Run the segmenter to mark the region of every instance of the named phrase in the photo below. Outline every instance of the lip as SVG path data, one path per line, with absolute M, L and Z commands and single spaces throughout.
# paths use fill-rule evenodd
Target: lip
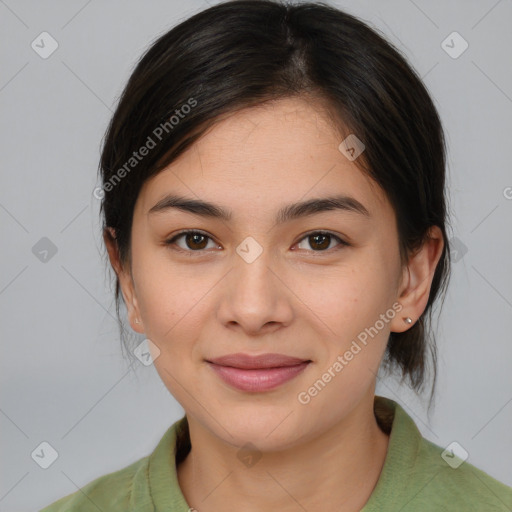
M 207 360 L 208 362 L 223 366 L 227 366 L 242 369 L 260 369 L 293 366 L 310 360 L 274 353 L 268 353 L 254 356 L 242 353 L 235 353 L 224 356 Z
M 213 359 L 207 360 L 209 365 L 222 380 L 231 386 L 239 390 L 253 392 L 260 392 L 274 389 L 302 373 L 312 361 L 280 354 L 265 354 L 254 356 L 238 353 L 228 355 Z

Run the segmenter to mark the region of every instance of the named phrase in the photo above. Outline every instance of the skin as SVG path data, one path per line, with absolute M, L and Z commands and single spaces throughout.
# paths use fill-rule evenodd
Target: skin
M 291 98 L 239 112 L 223 119 L 176 161 L 144 184 L 135 206 L 132 230 L 132 269 L 121 266 L 116 247 L 105 238 L 111 262 L 119 278 L 132 329 L 148 337 L 160 351 L 153 363 L 166 386 L 183 407 L 189 420 L 192 451 L 178 468 L 179 484 L 188 503 L 200 512 L 230 510 L 259 511 L 275 509 L 283 511 L 336 509 L 342 511 L 358 511 L 366 503 L 378 480 L 385 459 L 389 437 L 378 427 L 373 410 L 376 376 L 390 332 L 401 332 L 411 327 L 402 320 L 409 315 L 415 322 L 425 309 L 443 242 L 439 228 L 432 227 L 429 240 L 401 269 L 395 214 L 384 192 L 338 150 L 341 139 L 318 104 L 299 98 Z M 221 380 L 204 359 L 237 352 L 256 354 L 275 352 L 313 361 L 300 375 L 271 391 L 252 393 L 235 390 Z M 352 212 L 332 210 L 276 225 L 275 214 L 282 206 L 307 199 L 327 197 L 335 193 L 351 195 L 370 211 L 371 218 Z M 374 324 L 395 302 L 403 307 L 307 405 L 299 402 L 296 395 L 312 386 L 350 346 L 357 335 Z M 169 192 L 212 202 L 232 211 L 231 221 L 209 218 L 173 209 L 148 216 L 148 210 Z M 235 250 L 250 235 L 263 248 L 260 256 L 248 264 Z M 248 468 L 236 455 L 247 442 L 254 444 L 262 458 Z M 196 241 L 182 237 L 172 247 L 164 243 L 182 229 L 199 229 L 211 238 Z M 334 237 L 317 243 L 310 235 L 325 229 L 352 245 L 343 247 Z

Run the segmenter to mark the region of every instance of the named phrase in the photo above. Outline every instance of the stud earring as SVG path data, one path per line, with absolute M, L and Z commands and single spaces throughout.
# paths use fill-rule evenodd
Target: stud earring
M 403 318 L 404 322 L 408 324 L 411 324 L 412 323 L 412 319 L 409 317 L 405 317 L 407 318 Z
M 135 322 L 136 324 L 140 324 L 140 320 L 137 318 L 136 317 Z

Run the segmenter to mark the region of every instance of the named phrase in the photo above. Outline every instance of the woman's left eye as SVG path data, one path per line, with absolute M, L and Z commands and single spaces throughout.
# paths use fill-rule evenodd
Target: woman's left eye
M 332 240 L 336 240 L 341 246 L 346 246 L 350 245 L 339 237 L 329 232 L 317 231 L 306 235 L 301 241 L 308 240 L 310 247 L 316 247 L 313 252 L 326 252 L 326 249 L 330 249 L 331 243 Z
M 182 250 L 188 252 L 201 252 L 208 247 L 208 240 L 210 240 L 215 248 L 219 246 L 207 235 L 198 231 L 184 231 L 179 233 L 169 240 L 165 242 L 168 245 L 177 245 Z M 310 233 L 303 237 L 297 245 L 300 245 L 304 240 L 308 240 L 310 247 L 312 247 L 314 252 L 326 252 L 326 250 L 331 249 L 331 242 L 334 240 L 338 242 L 338 245 L 345 246 L 350 245 L 339 237 L 329 232 L 319 231 Z M 183 238 L 185 246 L 180 245 L 177 241 Z

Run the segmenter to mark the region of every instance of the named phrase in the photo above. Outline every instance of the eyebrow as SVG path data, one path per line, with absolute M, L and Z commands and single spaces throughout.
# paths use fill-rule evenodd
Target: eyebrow
M 317 198 L 297 203 L 287 205 L 280 209 L 276 217 L 276 223 L 281 224 L 295 219 L 328 211 L 337 210 L 356 213 L 368 218 L 372 216 L 364 205 L 354 198 L 346 195 L 337 195 L 332 197 Z M 208 202 L 171 194 L 169 194 L 160 200 L 148 211 L 148 215 L 165 212 L 171 209 L 177 209 L 186 212 L 202 216 L 229 221 L 232 217 L 232 212 L 218 205 Z

